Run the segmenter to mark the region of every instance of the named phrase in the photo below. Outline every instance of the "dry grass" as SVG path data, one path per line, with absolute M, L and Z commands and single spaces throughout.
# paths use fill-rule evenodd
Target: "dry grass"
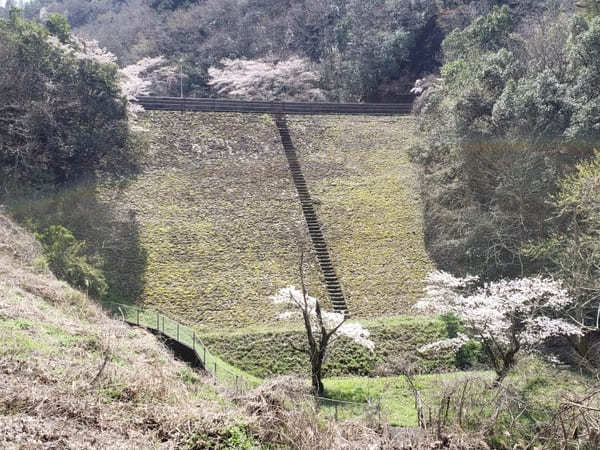
M 34 272 L 35 261 L 39 256 L 39 248 L 32 237 L 0 215 L 0 448 L 175 448 L 184 444 L 192 433 L 216 434 L 239 419 L 232 410 L 226 411 L 224 402 L 199 374 L 193 374 L 194 384 L 186 383 L 181 375 L 190 371 L 183 363 L 175 361 L 169 351 L 150 334 L 107 317 L 100 308 L 82 294 L 57 281 L 47 271 Z
M 271 381 L 242 398 L 226 399 L 226 391 L 218 391 L 203 377 L 172 357 L 168 350 L 152 335 L 112 319 L 83 294 L 58 281 L 39 264 L 40 248 L 31 235 L 0 214 L 0 394 L 0 448 L 100 448 L 123 449 L 154 448 L 252 448 L 264 441 L 278 448 L 317 449 L 361 449 L 365 448 L 398 449 L 442 448 L 443 442 L 418 430 L 394 430 L 359 421 L 333 422 L 323 417 L 308 398 L 304 382 L 289 377 Z M 476 448 L 452 443 L 450 448 Z
M 438 437 L 434 433 L 415 428 L 395 428 L 353 420 L 338 422 L 325 419 L 320 415 L 308 393 L 307 385 L 303 380 L 287 376 L 273 379 L 249 394 L 241 400 L 252 419 L 250 426 L 262 440 L 283 446 L 302 450 L 351 449 L 393 449 L 397 450 L 446 449 L 469 449 L 486 448 L 484 444 L 457 433 Z

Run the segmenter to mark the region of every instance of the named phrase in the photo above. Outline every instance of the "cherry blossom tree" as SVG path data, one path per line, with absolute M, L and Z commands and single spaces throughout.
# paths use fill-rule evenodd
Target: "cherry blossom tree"
M 536 277 L 499 281 L 487 283 L 480 287 L 474 287 L 479 278 L 471 276 L 460 278 L 445 272 L 438 271 L 427 275 L 426 297 L 415 305 L 416 309 L 426 310 L 442 314 L 453 313 L 460 318 L 468 334 L 482 345 L 497 374 L 497 383 L 501 382 L 515 364 L 517 353 L 522 350 L 526 351 L 534 349 L 550 337 L 563 335 L 578 336 L 582 335 L 581 326 L 573 321 L 559 317 L 574 301 L 563 287 L 561 282 L 547 278 Z M 457 350 L 470 339 L 466 335 L 460 334 L 454 338 L 430 344 L 420 349 L 422 352 L 433 351 L 443 348 L 452 348 Z
M 120 70 L 121 76 L 121 87 L 125 95 L 131 100 L 140 95 L 147 95 L 157 91 L 164 92 L 168 92 L 170 86 L 179 83 L 179 77 L 183 75 L 177 73 L 177 68 L 169 64 L 163 56 L 144 58 L 135 63 L 125 67 Z
M 343 336 L 372 351 L 375 345 L 369 338 L 370 332 L 359 324 L 346 322 L 345 314 L 323 311 L 318 300 L 308 295 L 304 286 L 301 291 L 292 286 L 280 290 L 270 298 L 275 304 L 289 305 L 292 309 L 278 315 L 278 319 L 288 319 L 299 318 L 303 319 L 308 339 L 308 353 L 311 365 L 311 372 L 312 384 L 315 395 L 322 396 L 324 389 L 322 381 L 322 367 L 326 357 L 327 348 Z
M 142 110 L 141 106 L 137 105 L 133 102 L 138 95 L 146 95 L 157 91 L 164 92 L 168 91 L 170 86 L 178 82 L 177 69 L 168 63 L 162 55 L 157 57 L 146 57 L 133 64 L 124 67 L 118 70 L 119 76 L 119 86 L 123 94 L 128 100 L 128 110 L 133 116 L 137 112 Z M 104 65 L 111 64 L 117 67 L 117 57 L 107 50 L 99 46 L 98 42 L 94 40 L 86 40 L 70 34 L 68 41 L 63 42 L 57 37 L 51 35 L 46 39 L 50 44 L 78 60 L 89 61 Z
M 208 83 L 220 94 L 239 99 L 274 101 L 296 100 L 315 101 L 321 101 L 325 99 L 324 93 L 318 86 L 320 79 L 318 74 L 310 70 L 308 60 L 296 57 L 291 58 L 277 62 L 273 62 L 265 59 L 254 60 L 238 59 L 225 59 L 221 61 L 222 68 L 210 67 L 208 71 L 210 78 Z
M 324 391 L 322 380 L 322 367 L 326 357 L 327 348 L 343 336 L 364 347 L 370 351 L 374 351 L 374 343 L 369 338 L 370 332 L 358 323 L 347 323 L 345 314 L 323 311 L 318 300 L 308 295 L 304 281 L 302 255 L 300 261 L 300 267 L 301 291 L 293 286 L 281 289 L 274 295 L 269 298 L 276 304 L 289 306 L 289 310 L 279 314 L 278 318 L 283 320 L 287 319 L 302 318 L 307 335 L 308 345 L 307 351 L 310 360 L 312 385 L 316 396 L 322 396 Z

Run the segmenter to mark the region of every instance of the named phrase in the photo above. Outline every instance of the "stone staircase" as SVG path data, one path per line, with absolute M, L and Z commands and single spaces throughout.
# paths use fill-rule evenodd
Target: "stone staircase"
M 309 191 L 291 139 L 285 115 L 281 114 L 274 114 L 275 122 L 280 134 L 283 147 L 289 166 L 293 181 L 297 191 L 307 225 L 309 234 L 325 281 L 326 288 L 332 304 L 334 311 L 348 315 L 349 313 L 341 286 L 332 263 L 328 248 Z

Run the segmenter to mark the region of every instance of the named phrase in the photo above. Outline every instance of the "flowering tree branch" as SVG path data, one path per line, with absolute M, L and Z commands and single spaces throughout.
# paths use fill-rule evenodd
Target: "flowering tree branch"
M 440 313 L 454 313 L 460 318 L 469 334 L 482 345 L 501 381 L 516 362 L 516 356 L 520 350 L 532 350 L 551 336 L 579 336 L 583 334 L 579 324 L 561 317 L 561 313 L 569 308 L 574 301 L 562 286 L 561 282 L 546 278 L 536 277 L 496 281 L 476 288 L 477 277 L 470 276 L 459 278 L 445 272 L 433 272 L 427 276 L 426 297 L 414 306 L 419 309 Z M 421 348 L 422 352 L 439 349 L 443 347 L 458 350 L 468 339 L 464 334 L 459 337 L 429 344 Z
M 300 255 L 299 272 L 301 291 L 292 286 L 281 289 L 278 293 L 270 298 L 274 303 L 291 306 L 291 310 L 279 314 L 278 319 L 287 319 L 301 317 L 303 321 L 307 335 L 308 347 L 307 351 L 311 366 L 311 375 L 313 388 L 315 395 L 322 396 L 324 391 L 322 380 L 322 369 L 326 356 L 328 346 L 334 343 L 339 337 L 344 336 L 373 352 L 374 344 L 369 338 L 370 333 L 359 324 L 346 322 L 346 317 L 342 314 L 323 311 L 318 300 L 308 295 L 306 288 L 303 270 L 303 251 Z

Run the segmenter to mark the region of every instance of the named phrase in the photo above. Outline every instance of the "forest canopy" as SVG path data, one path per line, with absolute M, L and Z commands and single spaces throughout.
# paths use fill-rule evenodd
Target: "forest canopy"
M 458 273 L 479 275 L 486 281 L 548 273 L 567 281 L 579 300 L 571 313 L 580 320 L 593 326 L 597 321 L 599 287 L 596 280 L 600 263 L 595 243 L 600 225 L 596 209 L 600 193 L 597 188 L 598 154 L 594 152 L 600 141 L 600 17 L 588 18 L 557 13 L 543 16 L 538 22 L 520 26 L 506 6 L 477 19 L 467 27 L 450 33 L 442 45 L 445 61 L 440 78 L 434 81 L 420 101 L 421 141 L 413 150 L 413 157 L 421 166 L 422 195 L 424 202 L 426 244 L 438 267 Z
M 209 68 L 223 69 L 221 60 L 269 61 L 273 63 L 295 59 L 305 59 L 311 62 L 310 70 L 318 73 L 319 87 L 332 100 L 371 101 L 393 101 L 408 93 L 415 79 L 437 71 L 443 62 L 440 46 L 445 36 L 455 28 L 462 29 L 476 18 L 486 14 L 496 5 L 508 4 L 517 23 L 552 9 L 572 7 L 570 0 L 528 0 L 517 2 L 498 0 L 453 1 L 441 0 L 206 0 L 132 0 L 127 2 L 67 0 L 34 0 L 26 6 L 27 17 L 44 19 L 50 13 L 63 13 L 76 34 L 85 39 L 94 39 L 118 57 L 120 66 L 130 65 L 146 57 L 168 56 L 170 64 L 181 65 L 185 74 L 183 91 L 190 96 L 218 96 L 218 91 L 209 86 Z M 172 94 L 179 94 L 174 85 Z

